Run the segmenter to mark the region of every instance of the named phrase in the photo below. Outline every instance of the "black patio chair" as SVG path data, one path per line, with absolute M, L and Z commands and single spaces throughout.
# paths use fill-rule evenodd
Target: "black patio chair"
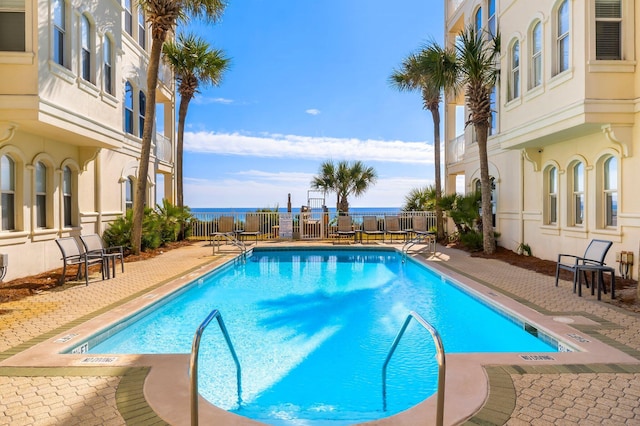
M 559 254 L 557 264 L 555 280 L 555 285 L 558 286 L 560 270 L 567 270 L 573 274 L 573 290 L 575 293 L 579 280 L 579 275 L 581 271 L 588 286 L 587 268 L 590 271 L 594 271 L 601 267 L 606 268 L 604 261 L 606 255 L 612 244 L 612 241 L 605 240 L 593 239 L 587 247 L 582 257 L 576 255 L 564 254 Z M 580 267 L 586 267 L 583 269 Z
M 60 284 L 64 284 L 65 280 L 67 267 L 70 265 L 78 265 L 78 271 L 75 278 L 79 281 L 82 277 L 82 273 L 84 272 L 85 284 L 88 286 L 89 266 L 100 263 L 103 281 L 105 277 L 105 267 L 102 257 L 93 257 L 87 256 L 85 251 L 81 249 L 81 247 L 77 240 L 73 237 L 64 237 L 55 240 L 62 254 L 63 266 L 63 271 L 60 280 Z

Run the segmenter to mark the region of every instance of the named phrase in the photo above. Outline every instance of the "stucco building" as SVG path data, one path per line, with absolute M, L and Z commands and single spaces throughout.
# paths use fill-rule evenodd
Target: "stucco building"
M 499 244 L 513 250 L 521 243 L 529 244 L 535 256 L 555 260 L 558 253 L 582 254 L 591 239 L 605 239 L 615 242 L 607 257 L 607 264 L 616 265 L 615 252 L 634 251 L 637 259 L 640 236 L 640 147 L 639 82 L 638 58 L 640 13 L 632 0 L 446 0 L 445 5 L 445 43 L 452 45 L 460 31 L 470 24 L 501 36 L 500 79 L 492 97 L 494 113 L 488 144 L 490 171 L 495 186 L 493 197 L 496 231 L 500 232 Z M 478 153 L 471 126 L 464 130 L 464 96 L 454 99 L 450 95 L 445 106 L 446 174 L 447 192 L 453 192 L 463 181 L 466 192 L 474 190 L 479 179 Z
M 60 253 L 55 243 L 55 238 L 86 233 L 101 233 L 109 223 L 124 213 L 132 204 L 133 187 L 138 178 L 148 179 L 147 205 L 155 206 L 157 196 L 174 202 L 173 160 L 174 156 L 175 110 L 174 81 L 168 69 L 161 67 L 157 94 L 156 133 L 153 143 L 149 176 L 138 176 L 138 170 L 146 96 L 146 72 L 151 41 L 143 13 L 132 0 L 114 1 L 74 2 L 62 0 L 0 0 L 0 208 L 1 212 L 0 253 L 8 254 L 7 279 L 41 272 L 61 266 Z

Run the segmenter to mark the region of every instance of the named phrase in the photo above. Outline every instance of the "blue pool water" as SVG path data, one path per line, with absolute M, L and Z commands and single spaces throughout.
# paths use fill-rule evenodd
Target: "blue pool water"
M 553 352 L 558 349 L 522 330 L 524 325 L 499 313 L 410 258 L 404 264 L 396 250 L 322 250 L 292 251 L 255 249 L 244 264 L 236 262 L 206 276 L 166 303 L 159 303 L 150 312 L 88 350 L 92 353 L 190 353 L 194 331 L 213 308 L 221 312 L 242 367 L 242 404 L 238 406 L 234 363 L 216 323 L 210 324 L 202 338 L 199 362 L 199 392 L 211 402 L 225 409 L 271 424 L 349 424 L 383 417 L 405 410 L 433 394 L 437 384 L 437 364 L 434 345 L 430 335 L 415 322 L 409 326 L 388 367 L 387 380 L 387 412 L 382 412 L 381 368 L 394 338 L 411 310 L 416 311 L 435 327 L 441 335 L 446 353 L 493 352 Z

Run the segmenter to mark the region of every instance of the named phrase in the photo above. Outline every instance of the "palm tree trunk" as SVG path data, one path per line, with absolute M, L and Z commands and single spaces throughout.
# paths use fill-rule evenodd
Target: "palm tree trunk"
M 474 123 L 476 134 L 479 153 L 480 173 L 481 177 L 482 217 L 483 247 L 484 254 L 493 254 L 496 248 L 496 244 L 493 230 L 492 219 L 492 204 L 491 200 L 492 192 L 488 163 L 487 141 L 488 137 L 488 123 Z
M 147 101 L 145 111 L 145 117 L 141 146 L 140 160 L 133 206 L 133 219 L 131 237 L 131 243 L 133 254 L 139 254 L 141 250 L 142 226 L 147 189 L 147 179 L 149 168 L 149 164 L 151 149 L 151 143 L 155 121 L 156 99 L 156 91 L 158 79 L 158 73 L 161 51 L 164 40 L 154 37 L 152 42 L 147 77 Z
M 441 176 L 440 129 L 440 118 L 439 109 L 437 106 L 435 109 L 431 109 L 434 127 L 434 157 L 435 179 L 435 193 L 436 215 L 437 240 L 444 240 L 444 226 L 443 213 L 440 204 L 440 200 L 442 195 L 441 190 L 442 187 Z
M 184 141 L 183 143 L 185 125 L 188 108 L 191 97 L 182 94 L 178 114 L 178 129 L 176 151 L 176 161 L 175 165 L 176 171 L 177 208 L 182 209 L 184 206 L 183 168 L 183 151 Z M 185 230 L 184 227 L 184 221 L 181 221 L 178 239 L 180 241 L 184 239 Z

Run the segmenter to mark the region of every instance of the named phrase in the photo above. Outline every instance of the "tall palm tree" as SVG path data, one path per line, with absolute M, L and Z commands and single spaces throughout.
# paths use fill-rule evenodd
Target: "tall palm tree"
M 435 179 L 435 194 L 437 238 L 444 239 L 444 223 L 442 209 L 439 204 L 442 194 L 440 134 L 440 117 L 439 106 L 442 100 L 441 95 L 443 91 L 451 91 L 455 94 L 459 87 L 459 76 L 458 65 L 455 51 L 451 49 L 444 49 L 435 42 L 430 42 L 417 53 L 409 55 L 403 62 L 400 69 L 394 71 L 390 78 L 391 85 L 402 91 L 410 91 L 419 90 L 422 96 L 424 109 L 431 112 L 434 128 L 434 157 Z
M 147 99 L 145 111 L 145 117 L 141 145 L 140 160 L 134 198 L 131 240 L 131 244 L 134 254 L 138 254 L 141 249 L 142 226 L 147 188 L 147 180 L 156 107 L 156 92 L 158 80 L 158 73 L 162 47 L 167 38 L 168 34 L 174 31 L 179 19 L 189 16 L 195 18 L 202 18 L 208 21 L 215 22 L 221 17 L 226 5 L 226 0 L 137 0 L 144 13 L 147 21 L 151 27 L 152 42 L 149 60 L 147 79 Z
M 473 26 L 469 26 L 460 33 L 456 44 L 465 91 L 466 104 L 469 110 L 469 118 L 466 125 L 473 124 L 476 133 L 479 157 L 481 179 L 483 250 L 485 254 L 491 254 L 495 252 L 496 246 L 492 222 L 491 183 L 488 165 L 487 141 L 491 122 L 491 94 L 497 81 L 499 72 L 495 62 L 499 60 L 500 40 L 499 35 L 493 36 L 488 33 L 478 32 Z
M 337 197 L 336 206 L 338 212 L 344 213 L 348 213 L 349 209 L 348 197 L 352 195 L 357 197 L 363 194 L 371 185 L 375 184 L 377 177 L 375 170 L 371 167 L 367 167 L 360 161 L 354 161 L 352 164 L 347 161 L 341 161 L 336 164 L 330 160 L 322 163 L 319 170 L 319 174 L 312 179 L 311 186 L 315 189 L 321 189 L 326 192 L 330 191 L 334 191 Z
M 178 116 L 178 128 L 175 165 L 176 171 L 177 208 L 184 208 L 183 169 L 183 147 L 184 129 L 189 103 L 198 91 L 199 84 L 219 86 L 224 73 L 229 67 L 230 62 L 222 50 L 216 49 L 212 50 L 206 41 L 193 34 L 185 35 L 181 33 L 176 41 L 167 41 L 163 47 L 163 56 L 166 63 L 170 65 L 174 72 L 179 85 L 180 102 Z M 182 240 L 184 236 L 184 229 L 181 225 L 178 239 Z

